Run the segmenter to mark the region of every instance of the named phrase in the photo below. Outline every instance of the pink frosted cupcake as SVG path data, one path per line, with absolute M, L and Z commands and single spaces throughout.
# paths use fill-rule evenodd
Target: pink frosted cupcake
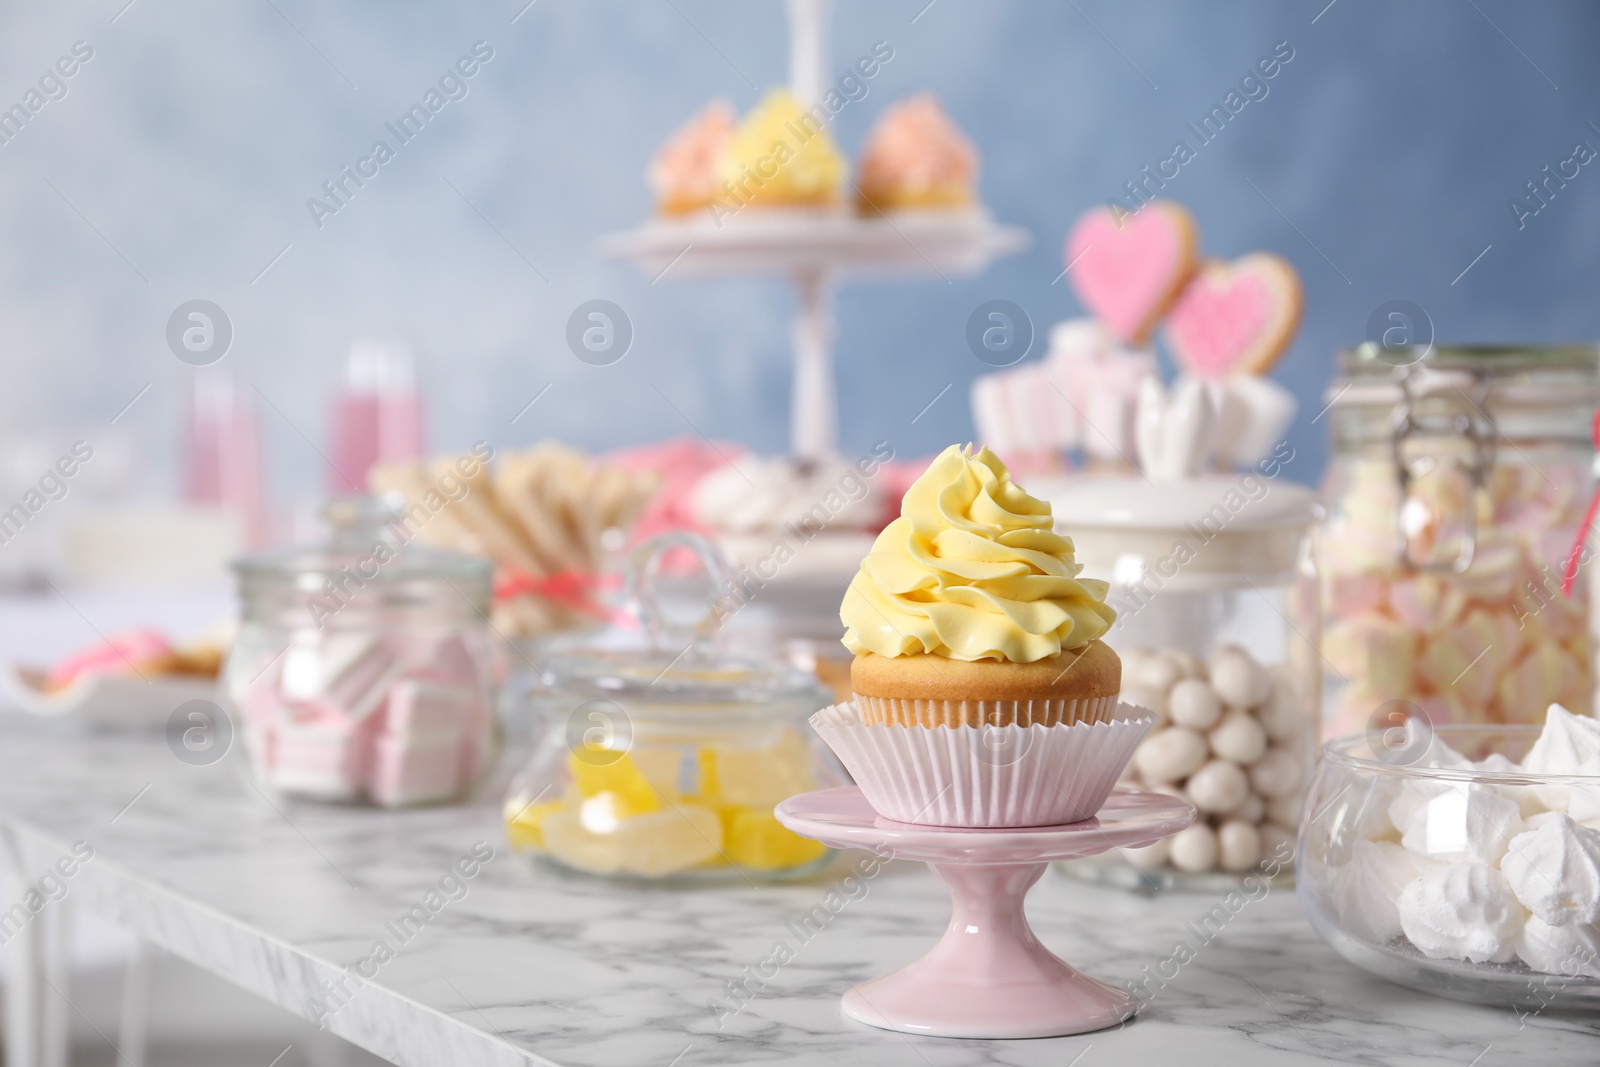
M 736 122 L 735 113 L 727 103 L 719 100 L 710 103 L 678 130 L 665 142 L 649 165 L 647 178 L 657 200 L 657 209 L 660 214 L 670 216 L 689 214 L 706 207 L 717 196 L 723 162 Z
M 920 94 L 889 107 L 870 133 L 859 164 L 858 188 L 861 212 L 870 214 L 909 209 L 943 209 L 969 207 L 976 202 L 977 154 L 971 143 L 949 119 L 933 94 Z

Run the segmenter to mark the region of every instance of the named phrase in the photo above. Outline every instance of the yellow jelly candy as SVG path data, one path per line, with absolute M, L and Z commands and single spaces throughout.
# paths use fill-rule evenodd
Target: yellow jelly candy
M 588 751 L 571 753 L 568 762 L 573 784 L 583 798 L 611 796 L 620 813 L 641 814 L 659 810 L 662 805 L 661 795 L 657 788 L 641 771 L 629 754 L 619 752 L 610 762 L 589 762 L 594 757 Z M 613 753 L 601 753 L 608 761 Z
M 542 833 L 540 827 L 542 819 L 563 807 L 563 802 L 558 800 L 535 803 L 528 803 L 522 800 L 515 800 L 507 804 L 504 814 L 509 842 L 514 851 L 543 848 Z
M 579 811 L 568 808 L 552 814 L 542 822 L 545 846 L 550 855 L 571 867 L 598 874 L 621 874 L 653 878 L 675 873 L 716 858 L 722 843 L 722 828 L 716 813 L 702 806 L 683 804 L 621 820 L 606 828 L 590 816 L 590 800 Z
M 731 807 L 724 809 L 724 853 L 735 864 L 761 870 L 777 870 L 801 866 L 817 859 L 826 853 L 827 848 L 820 843 L 800 836 L 780 824 L 770 810 Z
M 699 754 L 702 770 L 702 790 L 709 796 L 715 796 L 728 803 L 767 809 L 790 796 L 816 789 L 817 785 L 812 769 L 812 756 L 806 741 L 795 732 L 787 732 L 774 744 L 757 748 L 737 748 L 724 746 L 702 749 Z
M 699 795 L 709 798 L 720 798 L 721 789 L 718 751 L 711 748 L 699 748 L 696 754 L 699 771 Z

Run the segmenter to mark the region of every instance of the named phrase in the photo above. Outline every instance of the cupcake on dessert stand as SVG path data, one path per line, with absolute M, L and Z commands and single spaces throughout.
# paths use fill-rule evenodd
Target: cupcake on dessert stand
M 901 221 L 910 213 L 941 221 L 982 214 L 977 192 L 978 156 L 974 145 L 950 119 L 932 93 L 922 93 L 897 103 L 886 110 L 869 134 L 859 160 L 855 187 L 858 210 L 863 217 L 891 216 Z
M 1022 491 L 993 452 L 950 446 L 904 496 L 900 516 L 879 535 L 847 590 L 839 612 L 852 660 L 853 703 L 831 709 L 819 727 L 878 812 L 908 822 L 966 826 L 1049 825 L 1088 819 L 1104 799 L 1154 717 L 1116 714 L 1122 673 L 1117 655 L 1099 639 L 1115 620 L 1102 580 L 1082 578 L 1071 539 L 1054 532 L 1050 505 Z M 1011 743 L 1016 758 L 994 759 L 990 745 Z
M 745 218 L 745 210 L 752 209 L 749 219 L 769 219 L 765 213 L 800 211 L 807 215 L 830 215 L 842 212 L 841 189 L 848 165 L 828 131 L 787 88 L 770 90 L 758 106 L 745 117 L 729 140 L 721 164 L 721 183 L 709 214 L 719 226 Z M 794 216 L 786 214 L 777 218 L 791 222 Z
M 879 535 L 846 593 L 839 613 L 851 653 L 855 700 L 816 712 L 811 725 L 851 773 L 858 786 L 793 796 L 777 807 L 777 818 L 795 832 L 828 843 L 928 862 L 951 889 L 954 915 L 936 949 L 898 972 L 852 988 L 842 1007 L 851 1018 L 884 1028 L 944 1037 L 1021 1038 L 1079 1033 L 1114 1025 L 1138 1010 L 1131 995 L 1081 974 L 1044 949 L 1028 927 L 1022 901 L 1051 861 L 1155 842 L 1191 823 L 1195 809 L 1178 797 L 1114 790 L 1118 776 L 1156 717 L 1116 701 L 1122 674 L 1117 655 L 1100 640 L 1116 617 L 1105 601 L 1107 582 L 1082 577 L 1071 539 L 1055 532 L 1051 508 L 1013 483 L 1005 466 L 990 451 L 953 446 L 939 455 L 905 495 L 899 516 Z
M 706 208 L 718 194 L 723 160 L 737 121 L 732 107 L 724 101 L 714 100 L 681 127 L 664 143 L 650 163 L 646 178 L 655 196 L 658 215 L 666 218 L 688 216 Z

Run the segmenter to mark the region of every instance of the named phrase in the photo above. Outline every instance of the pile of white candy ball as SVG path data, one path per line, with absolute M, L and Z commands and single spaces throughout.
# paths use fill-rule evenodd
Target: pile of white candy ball
M 1150 870 L 1169 864 L 1184 872 L 1247 871 L 1294 842 L 1307 777 L 1305 763 L 1311 725 L 1284 672 L 1263 666 L 1237 645 L 1220 646 L 1207 662 L 1185 650 L 1122 649 L 1122 701 L 1153 711 L 1161 721 L 1138 747 L 1123 780 L 1142 789 L 1183 797 L 1201 813 L 1193 826 L 1145 848 L 1122 850 L 1139 869 Z

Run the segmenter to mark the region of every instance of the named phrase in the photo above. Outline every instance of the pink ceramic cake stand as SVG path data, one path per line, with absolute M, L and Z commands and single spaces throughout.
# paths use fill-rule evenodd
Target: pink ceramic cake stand
M 842 787 L 795 796 L 776 806 L 776 818 L 796 833 L 835 847 L 871 848 L 881 855 L 927 862 L 952 891 L 953 912 L 945 935 L 929 953 L 892 974 L 858 985 L 843 997 L 844 1014 L 860 1022 L 895 1031 L 956 1038 L 1037 1038 L 1083 1033 L 1113 1025 L 1132 1016 L 1138 1005 L 1132 995 L 1078 972 L 1046 949 L 1032 932 L 1024 913 L 1024 898 L 1051 862 L 1097 854 L 1115 847 L 1140 847 L 1179 831 L 1194 821 L 1195 808 L 1168 795 L 1116 790 L 1094 819 L 1067 825 L 1024 828 L 949 828 L 897 822 L 878 816 L 857 787 Z

